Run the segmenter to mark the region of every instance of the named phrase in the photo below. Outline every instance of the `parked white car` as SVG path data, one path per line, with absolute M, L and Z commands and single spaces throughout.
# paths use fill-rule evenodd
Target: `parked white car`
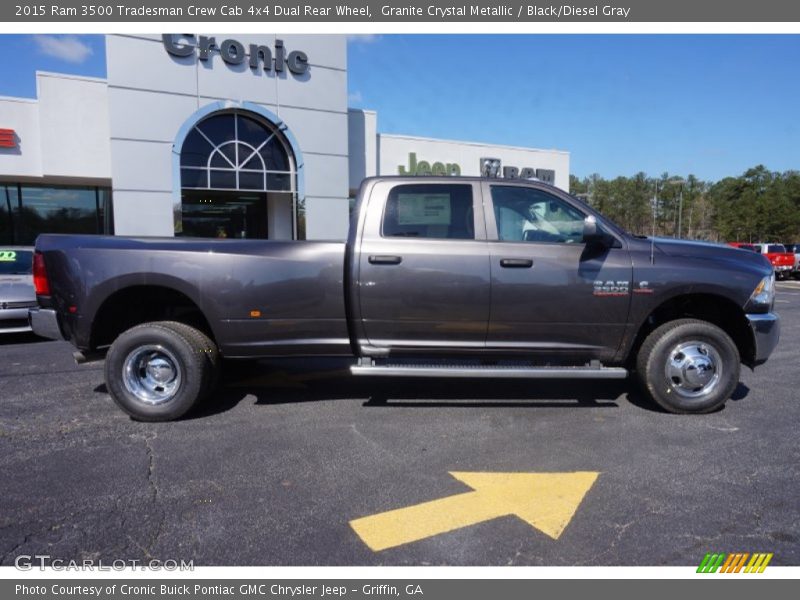
M 795 261 L 794 264 L 794 268 L 792 272 L 792 276 L 796 278 L 800 276 L 800 244 L 785 244 L 786 250 L 794 254 Z
M 0 333 L 9 333 L 26 332 L 31 330 L 28 319 L 28 309 L 37 306 L 32 272 L 33 248 L 28 247 L 0 246 Z

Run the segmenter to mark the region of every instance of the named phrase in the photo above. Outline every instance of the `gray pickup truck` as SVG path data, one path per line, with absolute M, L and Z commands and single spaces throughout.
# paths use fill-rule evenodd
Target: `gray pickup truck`
M 647 393 L 664 409 L 678 413 L 706 413 L 723 405 L 737 386 L 741 363 L 752 368 L 764 362 L 778 343 L 780 323 L 774 312 L 774 273 L 767 259 L 757 254 L 717 244 L 633 237 L 571 195 L 541 182 L 452 177 L 400 178 L 365 179 L 358 196 L 347 242 L 230 240 L 41 235 L 36 242 L 34 273 L 39 308 L 30 312 L 30 322 L 37 335 L 68 340 L 77 347 L 76 360 L 105 356 L 106 386 L 119 407 L 136 419 L 152 421 L 178 419 L 212 391 L 223 359 L 287 356 L 351 356 L 353 376 L 495 378 L 624 378 L 634 370 Z

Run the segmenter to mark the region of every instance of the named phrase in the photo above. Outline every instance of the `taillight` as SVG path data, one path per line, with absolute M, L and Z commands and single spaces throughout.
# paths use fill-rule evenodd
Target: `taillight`
M 49 296 L 50 294 L 50 288 L 45 266 L 45 263 L 43 254 L 39 252 L 35 252 L 33 262 L 33 275 L 35 291 L 36 295 Z

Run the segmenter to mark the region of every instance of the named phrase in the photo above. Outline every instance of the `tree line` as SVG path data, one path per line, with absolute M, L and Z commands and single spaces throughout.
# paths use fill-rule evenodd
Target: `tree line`
M 570 191 L 634 234 L 667 236 L 723 242 L 731 241 L 750 242 L 762 241 L 792 243 L 800 243 L 800 171 L 772 172 L 760 164 L 737 177 L 728 177 L 716 182 L 703 181 L 692 175 L 684 177 L 664 173 L 659 177 L 650 177 L 641 172 L 631 177 L 619 177 L 609 180 L 597 174 L 582 178 L 570 175 Z

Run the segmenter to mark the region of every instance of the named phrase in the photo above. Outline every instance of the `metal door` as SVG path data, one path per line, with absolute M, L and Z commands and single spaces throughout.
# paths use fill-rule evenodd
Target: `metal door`
M 484 348 L 490 303 L 489 261 L 479 183 L 438 180 L 400 179 L 392 182 L 379 182 L 372 188 L 362 234 L 356 282 L 362 331 L 367 343 L 374 348 L 388 350 L 434 350 L 438 348 Z
M 630 304 L 632 267 L 630 256 L 622 238 L 615 238 L 612 246 L 587 245 L 583 241 L 583 220 L 590 212 L 578 202 L 550 187 L 487 182 L 484 186 L 492 284 L 492 295 L 487 343 L 488 348 L 546 355 L 557 362 L 560 354 L 574 360 L 575 356 L 608 360 L 615 354 L 624 333 Z

